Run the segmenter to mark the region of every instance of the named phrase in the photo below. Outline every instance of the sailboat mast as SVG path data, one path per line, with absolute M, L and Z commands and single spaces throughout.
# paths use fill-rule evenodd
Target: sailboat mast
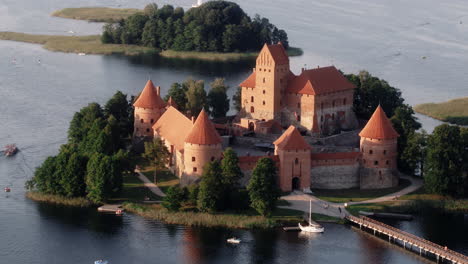
M 309 216 L 309 225 L 311 222 L 311 208 L 312 200 L 310 200 Z

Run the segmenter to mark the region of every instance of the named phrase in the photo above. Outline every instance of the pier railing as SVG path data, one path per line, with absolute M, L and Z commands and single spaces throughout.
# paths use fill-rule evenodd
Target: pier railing
M 403 242 L 403 247 L 406 248 L 406 244 L 413 245 L 420 249 L 420 255 L 423 249 L 425 253 L 429 252 L 432 253 L 436 258 L 438 262 L 441 257 L 441 261 L 446 260 L 450 261 L 451 263 L 468 264 L 468 257 L 462 254 L 412 234 L 408 233 L 396 228 L 370 218 L 362 216 L 360 217 L 356 217 L 349 214 L 346 218 L 347 220 L 360 226 L 360 228 L 365 227 L 374 231 L 374 235 L 377 232 L 385 235 L 389 237 L 389 242 L 392 238 Z

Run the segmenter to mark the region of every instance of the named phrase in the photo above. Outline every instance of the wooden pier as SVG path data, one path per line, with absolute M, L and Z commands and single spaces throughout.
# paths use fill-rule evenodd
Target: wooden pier
M 349 215 L 345 218 L 352 223 L 359 226 L 360 229 L 366 228 L 374 233 L 374 235 L 378 235 L 388 237 L 389 242 L 393 242 L 396 244 L 400 245 L 404 248 L 424 256 L 428 258 L 434 258 L 439 263 L 445 263 L 468 264 L 468 257 L 464 255 L 414 235 L 385 224 L 370 218 L 362 216 L 358 217 Z
M 99 207 L 98 206 L 98 211 L 101 212 L 113 213 L 117 213 L 118 210 L 123 211 L 122 206 L 121 204 L 106 204 Z

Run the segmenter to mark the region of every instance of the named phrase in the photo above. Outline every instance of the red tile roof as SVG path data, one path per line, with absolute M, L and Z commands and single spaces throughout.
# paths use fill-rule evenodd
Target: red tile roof
M 208 115 L 203 109 L 199 115 L 192 128 L 190 132 L 185 139 L 185 142 L 193 144 L 206 145 L 220 144 L 222 141 L 212 122 L 209 120 Z
M 273 144 L 277 146 L 279 149 L 286 150 L 308 149 L 311 149 L 310 145 L 308 144 L 299 132 L 295 127 L 291 125 Z
M 279 44 L 267 45 L 266 46 L 272 57 L 275 62 L 276 65 L 280 65 L 289 64 L 289 58 L 285 49 L 281 42 L 277 43 Z
M 173 100 L 172 96 L 170 96 L 167 102 L 167 105 L 170 106 L 171 106 L 177 109 L 178 107 L 178 106 L 175 101 L 176 100 Z
M 399 134 L 395 130 L 391 122 L 387 117 L 384 111 L 380 105 L 379 105 L 369 120 L 366 125 L 359 134 L 360 137 L 364 137 L 374 139 L 393 139 L 399 137 Z
M 311 155 L 311 159 L 314 160 L 330 160 L 349 159 L 355 159 L 359 157 L 360 156 L 360 152 L 338 152 L 336 153 L 312 153 Z
M 239 85 L 240 87 L 244 87 L 253 88 L 256 86 L 256 74 L 254 71 L 249 77 L 240 84 Z
M 140 95 L 136 101 L 133 105 L 136 107 L 144 108 L 159 109 L 163 108 L 167 105 L 166 104 L 157 93 L 156 89 L 153 84 L 154 83 L 150 80 L 149 79 Z
M 153 126 L 153 129 L 157 134 L 165 139 L 178 150 L 182 151 L 184 147 L 184 140 L 187 135 L 192 128 L 194 123 L 189 119 L 175 108 L 170 105 L 164 113 Z
M 287 92 L 293 93 L 304 94 L 316 95 L 346 90 L 354 89 L 355 85 L 350 82 L 333 66 L 307 70 L 303 71 L 300 75 L 290 82 L 287 88 Z

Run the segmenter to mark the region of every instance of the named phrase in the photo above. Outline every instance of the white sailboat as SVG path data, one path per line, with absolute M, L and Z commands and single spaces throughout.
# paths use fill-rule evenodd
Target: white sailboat
M 309 225 L 307 226 L 302 226 L 300 222 L 298 225 L 301 231 L 305 232 L 314 233 L 320 233 L 324 232 L 324 227 L 321 226 L 317 224 L 313 224 L 311 220 L 311 214 L 312 200 L 310 200 L 309 218 Z

